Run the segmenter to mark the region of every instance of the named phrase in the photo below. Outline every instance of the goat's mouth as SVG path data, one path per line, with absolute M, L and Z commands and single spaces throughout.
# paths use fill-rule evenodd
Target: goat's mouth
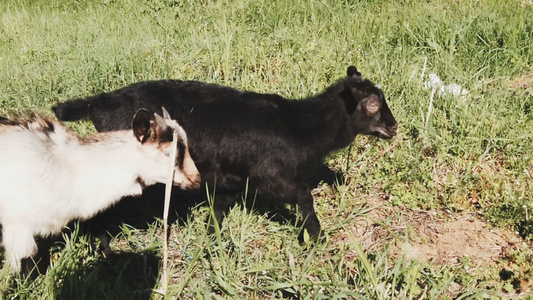
M 201 178 L 199 174 L 195 175 L 189 175 L 179 174 L 175 179 L 173 185 L 180 187 L 180 188 L 185 190 L 194 189 L 198 189 L 200 186 L 201 182 Z
M 372 135 L 382 139 L 390 139 L 396 135 L 396 130 L 389 130 L 384 128 L 378 127 L 380 128 L 376 128 L 372 133 Z
M 200 188 L 200 181 L 199 179 L 197 180 L 192 180 L 188 182 L 184 188 L 185 189 L 196 189 Z

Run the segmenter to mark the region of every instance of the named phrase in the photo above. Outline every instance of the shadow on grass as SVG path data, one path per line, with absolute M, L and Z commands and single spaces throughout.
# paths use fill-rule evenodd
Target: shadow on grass
M 70 270 L 63 270 L 59 273 L 55 275 L 57 287 L 56 293 L 56 299 L 150 299 L 157 281 L 160 265 L 160 258 L 154 254 L 149 252 L 132 253 L 128 252 L 123 252 L 108 255 L 90 263 L 81 270 L 76 269 Z
M 101 249 L 104 253 L 97 258 L 77 257 L 81 254 L 75 254 L 71 257 L 63 258 L 67 265 L 50 269 L 50 253 L 56 251 L 65 251 L 64 246 L 54 249 L 59 245 L 68 244 L 63 238 L 68 237 L 75 239 L 70 233 L 50 239 L 46 239 L 38 241 L 39 252 L 33 261 L 27 261 L 26 270 L 33 270 L 28 276 L 30 281 L 35 279 L 49 281 L 49 284 L 41 285 L 53 289 L 54 299 L 150 299 L 153 295 L 153 290 L 157 283 L 160 265 L 160 257 L 150 250 L 142 252 L 113 252 L 108 248 L 110 238 L 120 233 L 124 223 L 139 229 L 145 229 L 157 219 L 162 218 L 163 206 L 164 185 L 156 185 L 146 189 L 141 197 L 128 197 L 122 200 L 113 207 L 105 211 L 88 221 L 80 222 L 78 226 L 71 224 L 67 227 L 79 229 L 74 235 L 101 238 Z M 191 217 L 191 212 L 199 203 L 204 202 L 205 191 L 187 192 L 175 189 L 172 196 L 169 218 L 169 223 L 179 222 L 183 223 Z M 267 214 L 273 221 L 285 224 L 289 223 L 296 224 L 294 212 L 281 205 L 267 201 L 247 201 L 246 206 L 253 205 L 252 209 L 261 214 Z M 342 175 L 325 167 L 320 170 L 320 178 L 314 178 L 309 184 L 315 186 L 322 182 L 331 184 L 337 181 L 342 183 Z M 93 249 L 80 255 L 90 255 Z M 17 288 L 13 287 L 12 293 L 18 294 Z M 46 273 L 46 278 L 38 275 Z M 34 269 L 36 262 L 38 269 Z
M 100 240 L 100 249 L 106 254 L 111 253 L 109 247 L 110 239 L 121 232 L 124 223 L 137 229 L 146 229 L 158 219 L 163 219 L 164 199 L 165 186 L 160 184 L 145 188 L 142 196 L 138 197 L 127 197 L 123 199 L 114 206 L 97 215 L 91 219 L 87 221 L 79 223 L 80 233 L 89 235 Z M 193 193 L 183 191 L 175 187 L 172 192 L 168 220 L 169 224 L 176 222 L 183 224 L 190 216 L 192 208 L 196 206 L 200 197 L 199 192 Z
M 127 224 L 138 229 L 145 229 L 157 219 L 162 219 L 163 215 L 165 185 L 159 184 L 145 189 L 141 197 L 126 197 L 112 207 L 85 222 L 80 222 L 80 233 L 90 235 L 100 240 L 100 249 L 106 254 L 110 253 L 109 244 L 110 239 L 122 231 L 122 224 Z M 205 198 L 206 192 L 204 188 L 194 191 L 184 191 L 174 187 L 171 197 L 169 215 L 169 224 L 176 222 L 183 224 L 190 218 L 193 208 L 199 205 L 207 205 Z M 274 200 L 262 199 L 258 201 L 247 201 L 246 205 L 251 209 L 261 214 L 267 214 L 272 221 L 284 224 L 290 223 L 296 224 L 297 217 L 292 210 L 287 209 L 284 203 L 278 203 Z M 322 165 L 315 176 L 308 179 L 309 185 L 315 187 L 321 182 L 332 184 L 336 182 L 344 182 L 343 174 L 332 170 L 326 165 Z
M 33 296 L 57 299 L 100 299 L 104 300 L 109 299 L 151 299 L 159 277 L 161 258 L 150 250 L 140 252 L 119 252 L 84 262 L 87 257 L 69 257 L 67 262 L 63 261 L 60 265 L 50 269 L 50 256 L 40 256 L 37 260 L 38 271 L 32 262 L 28 262 L 27 267 L 33 268 L 31 272 L 22 278 L 12 278 L 7 281 L 8 285 L 0 287 L 0 294 L 3 299 L 29 299 Z M 34 291 L 35 287 L 43 291 Z

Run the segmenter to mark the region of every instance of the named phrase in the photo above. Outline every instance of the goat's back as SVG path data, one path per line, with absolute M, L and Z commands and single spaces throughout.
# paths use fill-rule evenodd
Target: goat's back
M 213 130 L 220 129 L 220 124 L 224 124 L 226 132 L 232 129 L 252 130 L 266 127 L 273 128 L 277 124 L 281 124 L 281 113 L 289 101 L 277 95 L 244 92 L 228 87 L 193 81 L 163 80 L 136 83 L 115 91 L 94 96 L 86 99 L 90 106 L 86 115 L 93 121 L 97 131 L 107 131 L 121 129 L 128 129 L 131 125 L 128 119 L 121 117 L 135 111 L 142 106 L 157 112 L 164 106 L 172 116 L 179 117 L 178 121 L 184 126 L 187 132 L 194 125 L 209 128 L 213 124 Z M 57 115 L 61 119 L 69 119 L 68 112 Z M 73 106 L 72 101 L 57 105 Z
M 217 186 L 223 186 L 230 189 L 241 189 L 246 177 L 262 172 L 285 170 L 287 174 L 296 173 L 297 163 L 303 161 L 307 155 L 295 144 L 298 140 L 300 132 L 292 132 L 294 124 L 303 123 L 301 114 L 295 113 L 295 101 L 288 100 L 278 95 L 249 92 L 214 84 L 193 81 L 163 80 L 136 83 L 111 92 L 59 104 L 55 109 L 56 115 L 61 119 L 67 120 L 83 116 L 92 120 L 98 132 L 130 128 L 130 122 L 124 118 L 142 106 L 158 113 L 164 106 L 173 118 L 177 119 L 188 134 L 191 154 L 204 180 L 209 181 L 217 177 Z M 308 136 L 315 132 L 306 132 Z

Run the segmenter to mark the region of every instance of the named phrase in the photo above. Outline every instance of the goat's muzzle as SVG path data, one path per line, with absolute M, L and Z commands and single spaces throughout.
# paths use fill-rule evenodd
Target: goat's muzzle
M 176 166 L 174 177 L 174 185 L 178 186 L 183 189 L 196 189 L 200 187 L 201 180 L 201 176 L 189 152 L 187 147 L 184 154 L 182 167 L 180 168 Z

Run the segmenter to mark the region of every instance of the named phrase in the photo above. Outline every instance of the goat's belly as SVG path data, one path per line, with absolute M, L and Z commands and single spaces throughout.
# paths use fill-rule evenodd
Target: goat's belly
M 70 220 L 66 215 L 54 213 L 54 211 L 48 209 L 40 210 L 27 205 L 30 203 L 25 203 L 21 206 L 19 202 L 19 206 L 14 207 L 14 206 L 3 207 L 0 210 L 2 214 L 0 218 L 0 223 L 18 224 L 22 222 L 24 224 L 30 227 L 34 235 L 43 236 L 47 236 L 59 233 Z
M 73 220 L 73 218 L 68 218 L 64 216 L 60 215 L 43 215 L 35 220 L 33 229 L 34 235 L 47 237 L 46 236 L 58 234 L 62 231 L 69 221 Z
M 22 201 L 24 205 L 16 208 L 16 210 L 12 210 L 13 214 L 32 223 L 33 231 L 34 235 L 43 236 L 47 236 L 56 234 L 62 231 L 65 225 L 77 217 L 72 215 L 69 203 L 62 201 L 58 201 L 56 198 L 46 194 L 43 190 L 40 189 L 41 197 L 34 195 L 29 197 Z
M 47 237 L 47 236 L 59 234 L 61 232 L 68 222 L 55 222 L 51 221 L 53 222 L 35 224 L 34 229 L 33 227 L 34 235 L 36 236 Z

